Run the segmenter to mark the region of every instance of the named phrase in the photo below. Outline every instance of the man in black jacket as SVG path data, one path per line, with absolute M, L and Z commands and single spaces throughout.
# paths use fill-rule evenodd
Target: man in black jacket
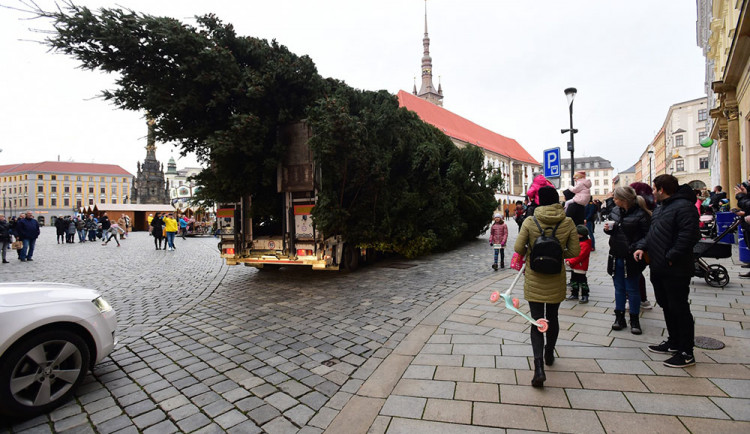
M 657 302 L 663 309 L 668 335 L 667 340 L 648 347 L 649 351 L 662 354 L 673 354 L 663 365 L 670 367 L 686 367 L 696 364 L 693 353 L 694 339 L 694 325 L 688 299 L 690 280 L 694 273 L 693 248 L 700 238 L 699 221 L 693 190 L 687 185 L 679 185 L 674 175 L 659 175 L 653 180 L 654 188 L 654 196 L 658 204 L 652 215 L 651 226 L 646 237 L 646 249 L 649 255 L 651 280 Z M 633 254 L 638 261 L 644 256 L 644 250 L 638 250 Z

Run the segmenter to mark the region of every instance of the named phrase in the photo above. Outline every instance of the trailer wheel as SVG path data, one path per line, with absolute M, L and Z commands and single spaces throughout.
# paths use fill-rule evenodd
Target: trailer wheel
M 258 268 L 259 271 L 264 272 L 268 272 L 275 271 L 279 270 L 280 266 L 275 264 L 265 264 L 260 268 Z
M 345 269 L 350 272 L 354 271 L 358 268 L 359 264 L 360 254 L 360 250 L 350 244 L 345 244 L 344 248 L 342 261 Z

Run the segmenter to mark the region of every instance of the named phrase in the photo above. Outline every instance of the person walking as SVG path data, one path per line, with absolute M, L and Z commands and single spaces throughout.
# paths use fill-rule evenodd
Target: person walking
M 154 244 L 157 250 L 162 250 L 162 242 L 164 239 L 164 222 L 162 218 L 160 213 L 157 213 L 155 217 L 152 219 L 150 224 L 151 232 L 154 238 Z M 163 250 L 167 249 L 166 242 Z
M 500 268 L 504 268 L 504 249 L 507 242 L 508 233 L 508 229 L 502 218 L 501 214 L 498 212 L 494 214 L 494 222 L 490 229 L 490 237 L 489 242 L 494 251 L 494 261 L 492 265 L 493 270 L 498 270 L 498 256 L 500 256 Z
M 88 233 L 88 241 L 92 242 L 96 240 L 96 234 L 98 226 L 97 222 L 93 215 L 89 215 L 85 223 L 85 227 Z
M 588 231 L 588 237 L 591 242 L 591 251 L 595 251 L 595 235 L 594 235 L 597 212 L 597 207 L 593 200 L 590 199 L 584 210 L 584 224 Z
M 67 226 L 66 231 L 67 229 L 66 242 L 67 243 L 74 243 L 75 235 L 77 230 L 76 227 L 76 223 L 74 219 L 68 216 L 66 218 Z
M 635 251 L 645 248 L 645 238 L 649 230 L 651 213 L 648 209 L 644 199 L 636 194 L 632 187 L 627 186 L 615 188 L 613 197 L 615 205 L 610 214 L 610 222 L 604 222 L 604 232 L 610 236 L 609 244 L 610 248 L 606 271 L 612 276 L 615 292 L 615 320 L 612 326 L 612 330 L 621 330 L 627 327 L 625 316 L 625 310 L 626 298 L 629 303 L 631 333 L 638 335 L 642 333 L 639 320 L 640 308 L 640 294 L 638 286 L 639 278 L 646 266 L 645 260 L 636 260 L 633 255 Z
M 648 350 L 655 353 L 672 355 L 663 364 L 668 367 L 686 367 L 696 364 L 693 352 L 694 342 L 694 324 L 689 301 L 690 281 L 694 273 L 693 248 L 700 238 L 698 215 L 694 205 L 694 194 L 688 185 L 679 185 L 677 178 L 671 175 L 658 175 L 653 181 L 654 194 L 657 204 L 652 217 L 651 227 L 646 237 L 646 247 L 633 252 L 636 260 L 643 258 L 647 252 L 650 259 L 650 279 L 652 283 L 657 303 L 662 307 L 667 329 L 667 339 L 659 344 L 648 346 Z
M 122 231 L 117 231 L 119 232 L 119 236 L 121 240 L 125 238 L 126 230 L 125 232 L 126 225 L 125 214 L 122 214 L 120 218 L 117 220 L 117 224 L 121 230 Z
M 82 243 L 86 241 L 86 223 L 83 218 L 79 216 L 75 218 L 76 225 L 76 229 L 79 239 L 79 243 Z
M 186 216 L 184 216 L 178 219 L 178 220 L 181 237 L 184 241 L 186 238 L 188 224 L 188 220 Z
M 112 223 L 111 222 L 106 212 L 104 212 L 99 219 L 99 222 L 101 226 L 102 235 L 101 236 L 103 242 L 107 236 L 106 234 Z
M 524 295 L 529 304 L 532 318 L 537 319 L 546 317 L 548 324 L 545 343 L 545 335 L 532 325 L 530 332 L 534 358 L 534 374 L 531 384 L 535 387 L 542 387 L 545 380 L 544 364 L 549 365 L 554 364 L 554 350 L 559 332 L 558 309 L 566 294 L 566 272 L 563 263 L 563 259 L 576 257 L 581 253 L 577 231 L 572 219 L 566 217 L 555 187 L 545 186 L 537 190 L 539 205 L 535 210 L 533 217 L 524 220 L 514 246 L 514 251 L 528 260 L 533 247 L 543 231 L 549 237 L 553 232 L 563 250 L 563 258 L 560 258 L 560 271 L 555 274 L 544 274 L 527 267 L 525 272 Z
M 2 248 L 1 255 L 3 264 L 9 263 L 6 258 L 6 253 L 8 249 L 11 242 L 11 234 L 10 225 L 8 221 L 6 220 L 4 215 L 0 214 L 0 247 Z
M 172 213 L 168 213 L 164 220 L 168 250 L 171 251 L 177 250 L 175 249 L 174 240 L 176 235 L 179 227 L 178 222 L 174 219 L 174 215 Z
M 63 216 L 59 215 L 56 219 L 54 223 L 56 230 L 57 240 L 57 244 L 65 243 L 65 238 L 67 226 L 63 217 Z
M 15 239 L 17 241 L 22 241 L 18 234 L 18 227 L 17 225 L 20 220 L 25 218 L 25 213 L 22 212 L 17 219 L 15 217 L 11 217 L 9 223 L 11 234 Z M 22 249 L 17 249 L 16 251 L 18 259 L 21 260 L 21 253 Z
M 33 261 L 33 257 L 36 241 L 40 233 L 39 223 L 33 218 L 33 214 L 31 211 L 27 211 L 24 218 L 19 220 L 16 224 L 16 230 L 17 236 L 23 243 L 23 247 L 20 249 L 19 258 L 22 262 Z
M 643 197 L 649 210 L 653 211 L 656 205 L 655 202 L 652 189 L 648 184 L 641 182 L 634 182 L 629 185 L 635 190 L 637 195 Z M 642 273 L 639 282 L 639 289 L 641 300 L 641 310 L 651 310 L 653 307 L 648 299 L 645 278 Z
M 121 246 L 117 237 L 120 236 L 124 233 L 124 230 L 120 228 L 117 223 L 112 223 L 105 233 L 103 235 L 103 240 L 106 239 L 102 244 L 102 246 L 106 246 L 113 238 L 117 243 L 117 247 Z

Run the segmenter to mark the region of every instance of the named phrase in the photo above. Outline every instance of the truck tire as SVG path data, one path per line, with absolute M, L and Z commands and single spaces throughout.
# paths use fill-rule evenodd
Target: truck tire
M 343 265 L 345 270 L 352 272 L 356 270 L 359 266 L 360 252 L 359 248 L 355 247 L 350 244 L 345 244 L 343 253 L 342 258 Z

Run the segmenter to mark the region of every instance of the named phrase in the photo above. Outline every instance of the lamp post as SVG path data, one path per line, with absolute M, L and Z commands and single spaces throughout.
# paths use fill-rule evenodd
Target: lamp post
M 570 123 L 570 129 L 562 129 L 560 133 L 570 133 L 570 140 L 567 145 L 568 152 L 570 150 L 571 160 L 571 185 L 575 184 L 574 183 L 575 166 L 574 155 L 574 134 L 578 132 L 578 130 L 573 128 L 573 102 L 577 92 L 576 88 L 571 87 L 564 90 L 569 105 Z
M 654 152 L 653 150 L 649 150 L 648 152 L 649 156 L 649 185 L 651 185 L 653 181 L 652 176 L 652 161 Z

